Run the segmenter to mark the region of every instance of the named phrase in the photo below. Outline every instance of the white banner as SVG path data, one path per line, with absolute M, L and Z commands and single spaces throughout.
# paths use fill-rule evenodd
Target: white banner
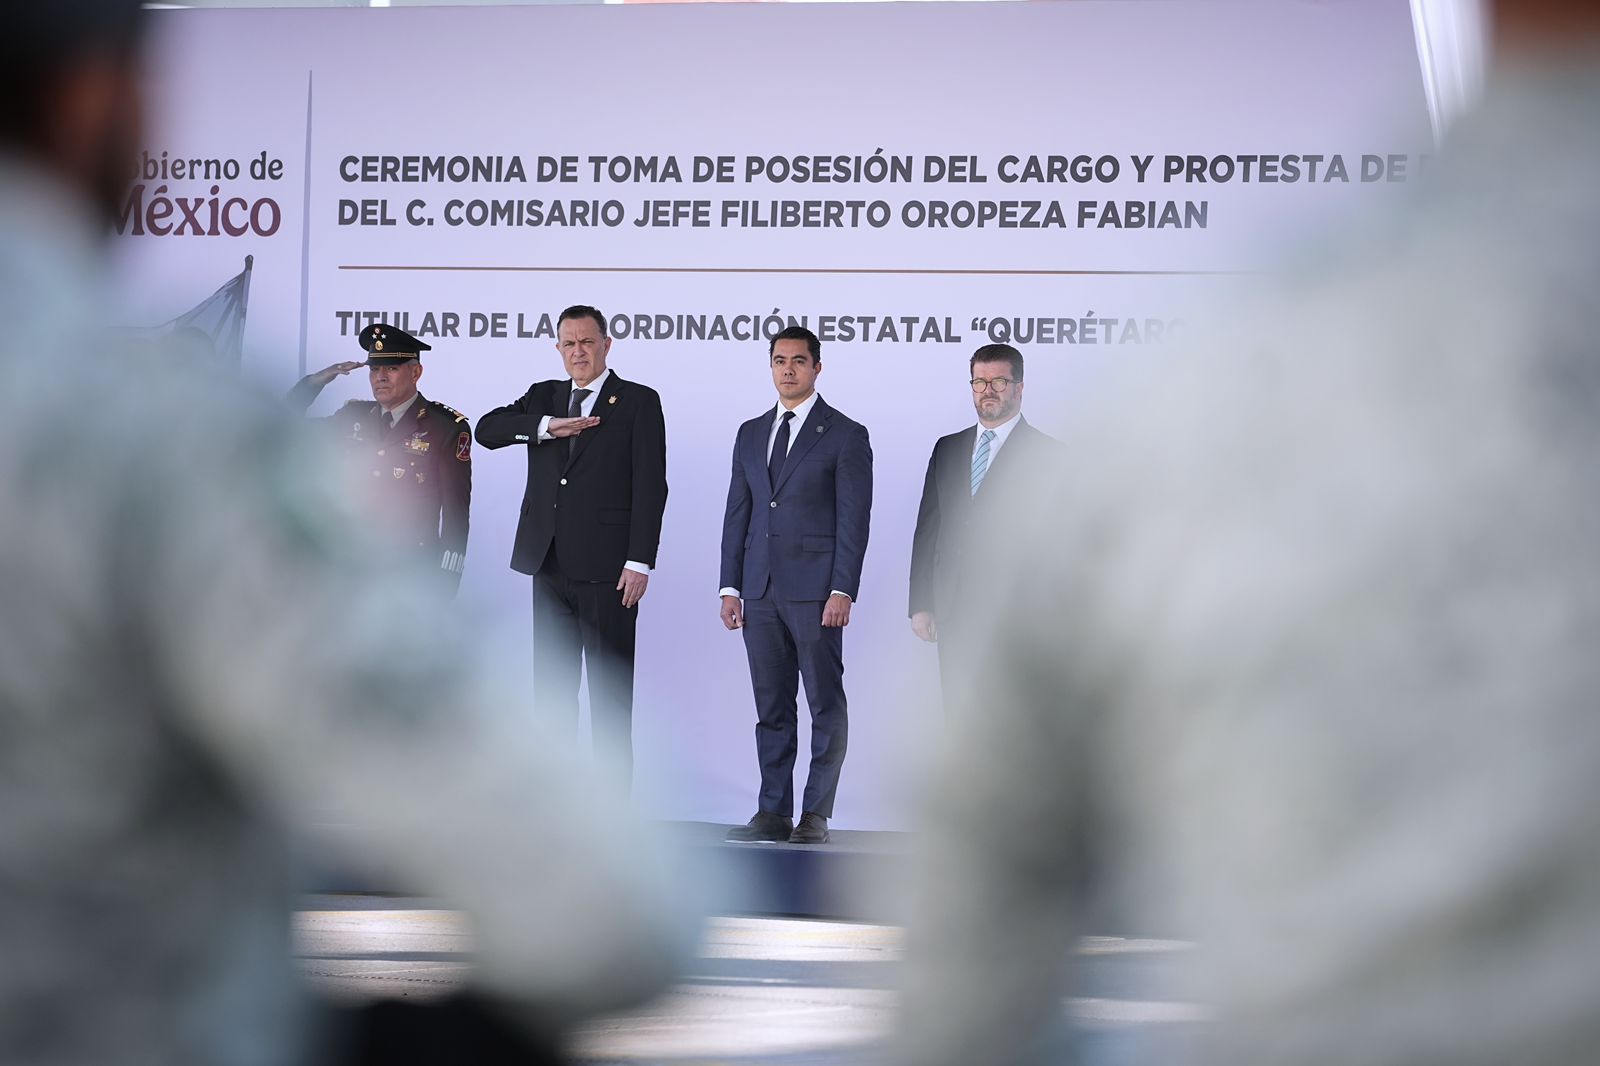
M 1096 371 L 1116 361 L 1164 359 L 1185 303 L 1217 290 L 1221 278 L 1262 266 L 1272 244 L 1325 229 L 1414 176 L 1430 138 L 1408 5 L 1404 0 L 1277 3 L 1114 3 L 679 6 L 191 11 L 156 13 L 155 122 L 120 224 L 128 325 L 156 325 L 194 306 L 254 257 L 242 367 L 279 391 L 307 370 L 360 356 L 354 336 L 375 319 L 400 325 L 431 343 L 421 390 L 474 418 L 562 372 L 550 321 L 567 304 L 595 303 L 613 319 L 612 368 L 661 392 L 667 420 L 670 491 L 658 567 L 640 614 L 635 733 L 638 802 L 660 817 L 741 821 L 755 809 L 754 715 L 742 644 L 717 619 L 718 540 L 735 427 L 774 403 L 764 337 L 797 320 L 823 336 L 821 393 L 871 431 L 877 484 L 863 585 L 845 642 L 851 729 L 836 818 L 842 828 L 901 827 L 914 815 L 909 758 L 941 721 L 934 650 L 913 637 L 905 617 L 910 536 L 933 440 L 974 421 L 965 360 L 982 342 L 1010 339 L 1028 357 L 1027 417 L 1048 433 L 1094 402 Z M 525 477 L 522 452 L 475 452 L 471 536 L 462 596 L 528 626 L 529 580 L 506 568 Z M 330 385 L 313 413 L 368 393 L 361 374 Z

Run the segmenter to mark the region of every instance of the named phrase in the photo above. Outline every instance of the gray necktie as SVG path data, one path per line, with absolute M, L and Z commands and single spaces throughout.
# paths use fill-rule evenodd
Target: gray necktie
M 582 405 L 592 392 L 590 389 L 581 388 L 573 390 L 570 400 L 568 418 L 578 418 L 582 416 Z M 577 435 L 568 438 L 569 459 L 575 450 Z
M 981 435 L 979 444 L 972 461 L 970 486 L 971 494 L 975 496 L 986 474 L 991 458 L 991 444 L 996 435 L 995 430 L 985 429 Z

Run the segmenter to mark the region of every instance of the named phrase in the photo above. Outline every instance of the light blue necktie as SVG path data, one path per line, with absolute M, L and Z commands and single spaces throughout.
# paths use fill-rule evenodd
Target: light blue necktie
M 975 496 L 985 476 L 990 462 L 991 450 L 991 443 L 996 435 L 995 430 L 985 429 L 981 435 L 979 445 L 972 459 L 971 476 L 971 494 Z

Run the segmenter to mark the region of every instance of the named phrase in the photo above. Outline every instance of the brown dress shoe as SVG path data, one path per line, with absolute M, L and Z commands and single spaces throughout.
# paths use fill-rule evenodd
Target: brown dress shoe
M 725 839 L 732 842 L 782 842 L 790 839 L 793 823 L 790 818 L 758 811 L 745 826 L 731 828 L 727 833 Z
M 787 838 L 789 843 L 798 844 L 821 844 L 828 843 L 830 838 L 826 817 L 814 813 L 804 812 L 799 824 Z

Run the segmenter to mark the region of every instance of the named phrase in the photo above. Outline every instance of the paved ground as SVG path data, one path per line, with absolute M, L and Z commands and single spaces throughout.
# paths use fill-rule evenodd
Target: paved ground
M 696 961 L 666 995 L 630 1013 L 592 1023 L 579 1034 L 575 1052 L 583 1062 L 826 1066 L 873 1061 L 873 1047 L 889 1027 L 902 939 L 900 929 L 878 925 L 748 918 L 720 918 L 710 921 Z M 467 971 L 468 937 L 460 916 L 419 901 L 366 896 L 315 896 L 307 899 L 298 921 L 298 951 L 304 974 L 328 992 L 354 997 L 438 995 L 459 985 Z M 1185 943 L 1096 937 L 1084 942 L 1083 995 L 1063 1002 L 1063 1012 L 1080 1021 L 1077 1053 L 1095 1066 L 1148 1061 L 1147 1036 L 1165 1037 L 1204 1017 L 1196 1006 L 1144 998 Z

